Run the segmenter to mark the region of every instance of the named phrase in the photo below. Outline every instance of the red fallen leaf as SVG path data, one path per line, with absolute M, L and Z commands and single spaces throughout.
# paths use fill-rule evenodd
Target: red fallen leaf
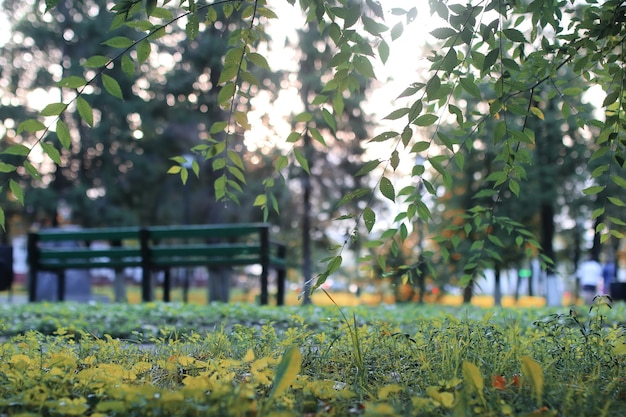
M 492 378 L 492 386 L 496 389 L 501 390 L 505 390 L 506 388 L 506 382 L 505 378 L 501 375 L 493 375 Z

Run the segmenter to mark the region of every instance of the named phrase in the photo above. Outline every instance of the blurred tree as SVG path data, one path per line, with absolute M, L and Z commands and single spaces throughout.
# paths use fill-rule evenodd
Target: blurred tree
M 481 120 L 477 118 L 474 122 L 478 128 L 475 139 L 470 139 L 458 150 L 461 157 L 453 167 L 454 187 L 441 198 L 437 211 L 442 218 L 436 222 L 444 226 L 437 240 L 447 251 L 461 254 L 451 259 L 455 269 L 462 271 L 468 266 L 463 262 L 457 264 L 457 260 L 466 259 L 477 242 L 485 242 L 481 249 L 491 261 L 491 266 L 495 272 L 496 300 L 500 298 L 500 272 L 506 269 L 519 267 L 524 261 L 541 253 L 556 262 L 553 244 L 555 233 L 563 231 L 554 225 L 556 216 L 575 218 L 575 213 L 581 204 L 592 204 L 589 199 L 584 203 L 579 198 L 579 187 L 587 173 L 586 163 L 590 155 L 588 133 L 583 132 L 576 123 L 577 117 L 590 118 L 592 107 L 581 100 L 580 95 L 576 98 L 569 98 L 565 104 L 560 101 L 556 84 L 536 92 L 536 116 L 521 118 L 503 111 L 494 119 Z M 515 150 L 516 160 L 523 167 L 522 184 L 516 195 L 510 188 L 495 194 L 487 179 L 493 180 L 495 175 L 504 170 L 506 163 L 499 156 L 502 150 L 491 141 L 482 138 L 493 137 L 498 121 L 503 119 L 533 131 L 535 140 L 525 149 L 518 146 Z M 465 228 L 467 223 L 473 221 L 473 217 L 468 215 L 476 206 L 485 208 L 493 206 L 495 215 L 511 220 L 525 226 L 533 235 L 540 236 L 541 251 L 522 246 L 510 228 L 502 227 L 500 223 L 488 224 L 483 234 Z M 579 88 L 582 94 L 581 83 L 570 73 L 562 73 L 559 84 L 568 83 L 563 88 Z M 554 275 L 556 264 L 548 264 L 546 271 L 546 284 L 556 279 Z M 465 108 L 472 109 L 479 105 L 471 96 L 464 96 Z M 464 302 L 471 302 L 473 284 L 471 280 L 464 293 Z M 563 105 L 575 109 L 576 115 L 564 116 L 561 109 Z M 464 134 L 459 130 L 440 134 L 439 139 L 445 142 L 448 135 Z M 471 112 L 466 116 L 469 121 L 474 116 Z
M 294 145 L 306 163 L 300 170 L 292 170 L 291 178 L 298 182 L 291 186 L 292 193 L 299 196 L 301 204 L 297 211 L 301 219 L 292 218 L 294 228 L 299 224 L 302 244 L 302 271 L 304 283 L 304 303 L 310 303 L 309 294 L 313 281 L 313 273 L 320 274 L 321 270 L 315 271 L 313 264 L 314 252 L 323 252 L 338 242 L 350 244 L 357 262 L 361 255 L 358 227 L 351 237 L 351 231 L 360 211 L 368 205 L 375 207 L 377 203 L 369 188 L 367 176 L 356 175 L 364 165 L 363 158 L 365 150 L 361 144 L 370 136 L 371 120 L 361 109 L 371 82 L 363 77 L 353 77 L 355 93 L 347 96 L 337 92 L 332 98 L 334 117 L 324 110 L 317 112 L 313 111 L 311 104 L 319 95 L 324 96 L 324 85 L 322 80 L 330 75 L 334 65 L 331 61 L 333 47 L 328 27 L 322 33 L 316 25 L 309 23 L 304 30 L 297 30 L 299 57 L 296 82 L 303 109 L 308 114 L 313 114 L 312 118 L 304 123 L 298 122 L 298 116 L 294 116 L 293 130 L 301 133 L 300 142 Z M 350 222 L 343 233 L 332 223 L 334 219 L 341 216 Z M 343 198 L 351 193 L 356 193 L 356 197 L 347 201 Z M 355 272 L 358 276 L 359 269 L 358 265 Z M 360 45 L 364 49 L 370 46 Z

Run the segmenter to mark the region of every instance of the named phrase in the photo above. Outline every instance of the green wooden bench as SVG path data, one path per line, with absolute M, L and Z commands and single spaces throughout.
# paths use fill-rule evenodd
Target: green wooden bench
M 269 269 L 276 269 L 277 287 L 276 305 L 283 305 L 286 275 L 286 245 L 270 240 L 270 225 L 265 223 L 233 224 L 141 227 L 44 230 L 28 234 L 29 301 L 36 301 L 38 271 L 56 272 L 58 279 L 58 300 L 63 301 L 65 292 L 64 270 L 72 269 L 142 267 L 142 301 L 152 301 L 152 285 L 151 272 L 164 270 L 163 301 L 170 301 L 170 267 L 208 266 L 234 266 L 259 265 L 263 268 L 260 277 L 261 285 L 260 304 L 265 305 L 269 302 L 268 281 Z M 89 244 L 94 241 L 108 241 L 111 247 L 103 249 L 90 249 Z M 62 247 L 63 242 L 77 242 L 79 247 Z

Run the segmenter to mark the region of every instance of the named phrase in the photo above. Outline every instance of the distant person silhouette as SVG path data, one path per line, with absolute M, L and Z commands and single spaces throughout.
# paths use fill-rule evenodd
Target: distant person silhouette
M 583 298 L 586 304 L 591 305 L 595 296 L 597 295 L 598 287 L 603 279 L 603 267 L 595 258 L 590 257 L 579 265 L 577 272 L 577 276 L 580 280 L 580 286 L 581 284 Z

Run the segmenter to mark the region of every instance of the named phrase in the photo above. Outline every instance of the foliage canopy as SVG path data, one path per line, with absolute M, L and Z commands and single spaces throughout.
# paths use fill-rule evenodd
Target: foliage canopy
M 495 228 L 513 235 L 517 245 L 532 251 L 541 251 L 539 242 L 519 223 L 497 212 L 507 193 L 517 197 L 525 183 L 530 151 L 537 146 L 534 127 L 544 122 L 543 103 L 555 103 L 565 120 L 571 118 L 588 141 L 589 162 L 602 161 L 590 174 L 582 193 L 597 198 L 596 208 L 590 213 L 603 242 L 624 237 L 626 134 L 626 80 L 622 39 L 626 34 L 626 7 L 622 1 L 524 0 L 478 0 L 467 2 L 429 0 L 430 13 L 441 25 L 430 33 L 440 45 L 429 53 L 428 79 L 414 81 L 400 95 L 403 101 L 385 117 L 401 126 L 370 139 L 388 145 L 388 154 L 367 162 L 357 175 L 379 174 L 375 188 L 362 188 L 346 194 L 340 205 L 377 191 L 390 201 L 404 200 L 406 209 L 396 217 L 396 226 L 383 233 L 376 246 L 386 239 L 406 240 L 410 223 L 431 220 L 431 211 L 415 187 L 395 188 L 393 174 L 404 160 L 423 160 L 414 166 L 412 174 L 434 198 L 439 198 L 441 186 L 452 191 L 454 181 L 450 166 L 464 167 L 466 150 L 471 152 L 483 124 L 492 124 L 492 138 L 480 138 L 492 142 L 495 161 L 499 161 L 498 169 L 491 172 L 479 193 L 480 201 L 464 213 L 462 224 L 450 224 L 449 230 L 460 229 L 476 235 L 464 267 L 466 282 L 479 270 L 490 265 L 504 245 Z M 68 76 L 57 83 L 57 87 L 75 93 L 71 99 L 47 105 L 39 117 L 22 121 L 16 134 L 36 136 L 37 145 L 57 164 L 63 163 L 52 141 L 55 137 L 65 147 L 71 142 L 72 132 L 61 116 L 68 111 L 76 112 L 88 127 L 96 123 L 88 92 L 90 85 L 119 99 L 125 98 L 119 73 L 111 70 L 118 66 L 130 79 L 145 70 L 161 38 L 183 26 L 186 37 L 193 40 L 221 20 L 230 26 L 228 51 L 222 56 L 224 67 L 216 87 L 218 104 L 227 112 L 227 119 L 213 122 L 203 143 L 192 150 L 208 160 L 216 173 L 215 190 L 216 198 L 236 200 L 246 181 L 245 168 L 238 154 L 231 149 L 232 139 L 251 127 L 243 104 L 264 87 L 250 69 L 255 67 L 270 71 L 262 46 L 269 41 L 264 24 L 270 19 L 279 19 L 280 7 L 261 0 L 224 0 L 207 3 L 185 0 L 177 4 L 155 0 L 120 0 L 110 9 L 115 15 L 106 44 L 112 53 L 84 58 L 85 76 Z M 394 40 L 402 36 L 405 27 L 419 18 L 420 9 L 389 8 L 373 0 L 300 0 L 298 4 L 309 23 L 328 33 L 334 46 L 329 64 L 332 72 L 320 94 L 311 97 L 306 111 L 295 116 L 296 128 L 285 140 L 293 146 L 274 161 L 274 176 L 279 178 L 283 169 L 294 163 L 308 172 L 309 162 L 303 148 L 304 137 L 325 143 L 318 121 L 322 120 L 332 131 L 345 116 L 343 100 L 361 89 L 360 78 L 375 79 L 374 61 L 387 62 Z M 28 159 L 33 147 L 17 142 L 3 151 L 0 172 L 11 175 L 20 166 L 33 177 L 40 175 Z M 575 104 L 585 89 L 581 84 L 601 86 L 606 95 L 602 105 L 605 120 L 591 118 Z M 370 206 L 348 216 L 371 232 L 376 224 L 376 214 Z M 199 174 L 198 163 L 187 168 L 185 158 L 177 158 L 169 171 L 180 175 L 184 183 L 190 171 Z M 329 258 L 326 271 L 317 278 L 317 286 L 342 265 L 341 248 Z M 270 186 L 255 202 L 267 213 L 278 208 Z M 20 202 L 24 197 L 18 183 L 7 174 L 4 184 Z M 470 119 L 462 109 L 468 105 L 467 95 L 475 103 Z M 121 36 L 116 31 L 123 27 L 135 30 L 136 36 Z M 46 0 L 46 13 L 54 13 L 58 1 Z M 386 19 L 390 14 L 401 19 L 390 28 Z M 8 155 L 22 158 L 19 163 L 3 162 Z M 445 259 L 457 248 L 440 250 Z M 43 117 L 54 117 L 54 122 L 45 125 Z M 286 0 L 293 7 L 296 0 Z

